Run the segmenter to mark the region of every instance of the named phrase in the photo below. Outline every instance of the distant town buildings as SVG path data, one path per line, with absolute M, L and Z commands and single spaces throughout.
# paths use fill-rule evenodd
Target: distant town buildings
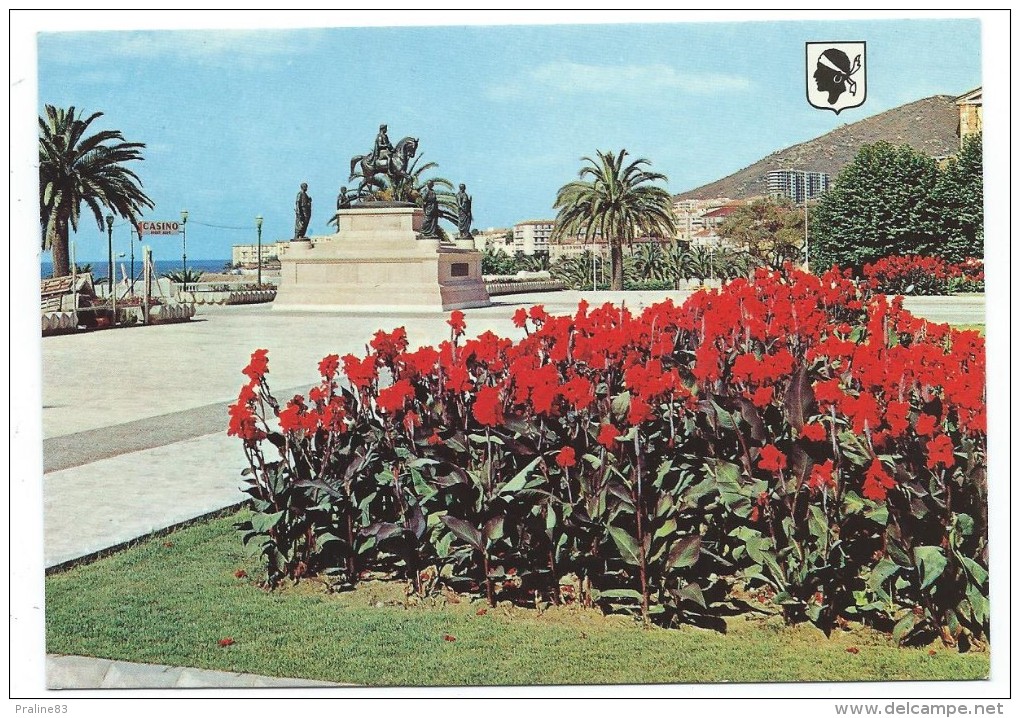
M 231 265 L 249 268 L 258 266 L 258 244 L 253 244 L 247 245 L 232 245 Z M 290 244 L 286 241 L 273 243 L 264 243 L 261 248 L 261 260 L 263 264 L 271 261 L 276 262 Z
M 768 171 L 766 178 L 767 190 L 769 195 L 787 197 L 797 204 L 803 204 L 805 199 L 810 200 L 815 199 L 830 188 L 830 178 L 827 173 L 810 171 L 787 169 Z
M 969 135 L 981 133 L 983 124 L 982 109 L 982 87 L 978 87 L 956 98 L 956 103 L 959 113 L 959 124 L 958 133 L 960 137 L 961 147 L 964 140 Z
M 550 238 L 555 227 L 555 220 L 527 220 L 514 225 L 512 253 L 522 252 L 526 255 L 532 255 L 538 252 L 548 252 L 550 248 Z
M 481 251 L 489 250 L 501 252 L 512 255 L 513 253 L 513 230 L 508 228 L 489 228 L 482 231 L 478 231 L 474 236 L 476 250 Z
M 674 211 L 677 227 L 677 239 L 695 246 L 706 246 L 719 245 L 721 241 L 717 231 L 723 220 L 745 202 L 724 197 L 709 199 L 678 199 L 674 201 Z

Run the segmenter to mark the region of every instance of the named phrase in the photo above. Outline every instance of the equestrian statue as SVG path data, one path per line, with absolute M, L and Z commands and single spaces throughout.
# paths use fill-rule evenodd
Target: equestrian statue
M 386 131 L 386 125 L 381 125 L 372 152 L 366 155 L 355 155 L 351 160 L 350 181 L 358 175 L 357 171 L 360 164 L 361 179 L 358 190 L 359 197 L 364 195 L 366 187 L 370 187 L 375 176 L 382 174 L 387 176 L 393 186 L 408 176 L 408 167 L 418 148 L 418 138 L 405 137 L 391 147 Z

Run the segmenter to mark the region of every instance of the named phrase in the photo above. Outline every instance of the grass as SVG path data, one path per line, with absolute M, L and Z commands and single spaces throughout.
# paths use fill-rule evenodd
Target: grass
M 371 581 L 351 592 L 330 594 L 314 579 L 267 594 L 257 586 L 258 561 L 245 556 L 232 525 L 238 517 L 226 517 L 191 526 L 95 562 L 49 576 L 46 580 L 47 652 L 370 685 L 480 685 L 828 681 L 981 679 L 989 675 L 988 653 L 961 653 L 940 647 L 896 648 L 885 635 L 862 627 L 827 638 L 811 626 L 786 627 L 778 619 L 732 620 L 725 634 L 693 628 L 645 629 L 628 618 L 563 607 L 543 612 L 507 606 L 480 612 L 482 601 L 438 602 L 405 608 L 403 586 L 395 582 Z M 217 645 L 226 636 L 235 640 L 228 648 Z M 251 578 L 234 577 L 243 568 Z

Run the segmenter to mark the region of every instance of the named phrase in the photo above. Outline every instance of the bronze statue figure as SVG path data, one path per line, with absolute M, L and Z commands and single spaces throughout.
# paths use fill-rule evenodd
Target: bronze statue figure
M 471 238 L 471 224 L 473 219 L 472 212 L 472 197 L 466 193 L 466 184 L 460 183 L 456 199 L 458 214 L 458 229 L 460 238 Z
M 307 230 L 309 226 L 311 216 L 312 202 L 311 198 L 307 193 L 308 183 L 302 183 L 300 191 L 297 196 L 295 206 L 295 232 L 294 239 L 303 239 L 307 238 Z
M 431 238 L 439 238 L 439 205 L 437 196 L 433 188 L 434 184 L 434 180 L 429 180 L 422 195 L 422 208 L 424 212 L 424 219 L 420 233 L 422 237 Z
M 336 206 L 336 211 L 328 223 L 336 227 L 337 231 L 339 231 L 339 214 L 341 210 L 350 208 L 353 198 L 350 194 L 349 196 L 346 186 L 342 186 L 337 197 Z
M 381 124 L 372 151 L 369 157 L 372 164 L 378 164 L 383 160 L 388 160 L 389 154 L 394 150 L 387 133 L 387 125 Z
M 357 193 L 359 197 L 365 194 L 365 187 L 371 187 L 372 178 L 380 174 L 385 174 L 393 185 L 408 176 L 407 170 L 410 164 L 410 159 L 415 156 L 418 146 L 418 139 L 413 137 L 404 137 L 396 145 L 391 147 L 383 124 L 377 137 L 371 153 L 352 157 L 350 171 L 350 181 L 356 177 L 359 163 L 361 178 Z

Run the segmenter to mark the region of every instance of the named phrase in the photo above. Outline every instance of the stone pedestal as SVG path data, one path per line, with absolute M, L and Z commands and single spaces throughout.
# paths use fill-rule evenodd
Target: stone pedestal
M 335 235 L 314 237 L 307 241 L 293 241 L 281 257 L 281 278 L 273 310 L 315 310 L 326 311 L 365 310 L 449 310 L 490 305 L 490 300 L 481 275 L 481 252 L 453 246 L 440 246 L 438 239 L 421 239 L 416 235 L 423 222 L 423 212 L 416 207 L 379 203 L 339 211 L 339 232 Z

